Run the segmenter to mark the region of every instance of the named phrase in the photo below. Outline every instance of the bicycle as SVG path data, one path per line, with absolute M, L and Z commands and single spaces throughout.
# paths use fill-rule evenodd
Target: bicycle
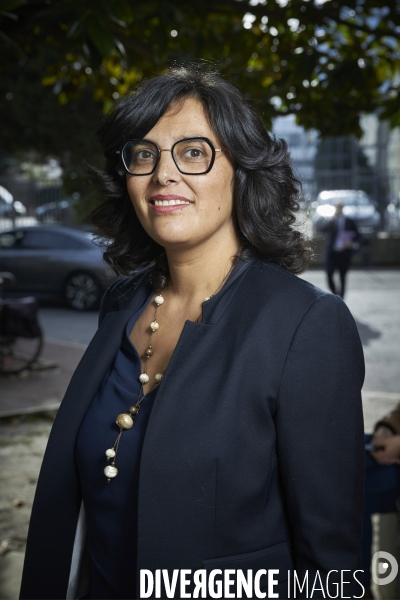
M 12 273 L 0 272 L 0 373 L 6 374 L 17 373 L 29 368 L 37 359 L 42 349 L 43 341 L 43 334 L 37 319 L 38 305 L 37 300 L 33 297 L 25 297 L 17 299 L 3 299 L 3 287 L 7 284 L 15 283 L 16 279 Z

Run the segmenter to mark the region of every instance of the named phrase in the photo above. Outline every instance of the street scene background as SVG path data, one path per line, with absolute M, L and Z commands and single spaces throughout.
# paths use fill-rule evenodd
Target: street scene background
M 309 267 L 300 277 L 330 292 L 324 265 L 328 236 L 323 229 L 332 217 L 339 197 L 344 204 L 344 214 L 356 222 L 360 236 L 347 279 L 345 301 L 355 319 L 364 350 L 366 369 L 363 397 L 365 432 L 371 432 L 376 421 L 400 402 L 400 10 L 397 0 L 336 2 L 332 0 L 224 0 L 218 3 L 206 0 L 195 5 L 172 0 L 161 2 L 95 0 L 39 0 L 34 3 L 6 0 L 0 8 L 0 114 L 0 271 L 14 275 L 1 289 L 4 301 L 33 295 L 39 303 L 38 318 L 44 341 L 33 363 L 14 372 L 0 373 L 0 599 L 17 599 L 30 514 L 40 466 L 53 421 L 72 374 L 97 328 L 99 299 L 115 276 L 102 260 L 100 250 L 94 246 L 89 215 L 100 200 L 90 185 L 85 164 L 100 166 L 104 161 L 94 135 L 104 115 L 140 82 L 174 64 L 195 61 L 204 67 L 218 69 L 226 79 L 238 86 L 261 114 L 272 133 L 285 139 L 303 187 L 296 226 L 313 241 L 314 254 Z M 375 547 L 400 555 L 396 540 L 397 515 L 390 521 L 375 519 Z M 376 598 L 400 598 L 397 581 L 388 589 L 373 589 Z M 0 343 L 4 333 L 0 303 Z M 329 202 L 332 192 L 340 195 Z

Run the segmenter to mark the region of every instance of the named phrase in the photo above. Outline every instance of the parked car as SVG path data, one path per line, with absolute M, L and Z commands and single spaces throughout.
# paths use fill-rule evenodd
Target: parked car
M 332 218 L 335 212 L 335 205 L 340 202 L 343 206 L 343 214 L 348 217 L 354 220 L 361 234 L 365 237 L 371 237 L 379 229 L 381 222 L 381 217 L 372 199 L 363 190 L 337 190 L 333 191 L 323 191 L 319 193 L 316 201 L 311 204 L 311 216 L 314 232 L 320 232 L 327 219 Z
M 7 189 L 0 185 L 0 217 L 11 218 L 24 215 L 26 214 L 26 207 L 19 201 L 14 199 L 11 193 Z
M 93 243 L 92 234 L 88 232 L 60 226 L 33 226 L 14 228 L 0 233 L 0 271 L 9 271 L 15 275 L 16 283 L 7 287 L 7 295 L 23 295 L 30 294 L 42 299 L 63 299 L 75 310 L 90 310 L 98 307 L 103 293 L 110 283 L 116 279 L 116 275 L 103 259 L 101 249 Z

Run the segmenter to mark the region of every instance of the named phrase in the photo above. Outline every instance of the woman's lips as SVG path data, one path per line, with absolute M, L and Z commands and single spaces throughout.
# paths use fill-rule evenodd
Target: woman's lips
M 151 197 L 149 203 L 151 208 L 154 212 L 163 213 L 167 213 L 172 212 L 176 210 L 181 209 L 192 204 L 193 203 L 186 198 L 181 196 L 173 195 L 156 195 Z

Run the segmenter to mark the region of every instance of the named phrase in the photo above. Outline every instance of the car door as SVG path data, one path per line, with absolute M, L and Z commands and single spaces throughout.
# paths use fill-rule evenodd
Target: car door
M 65 276 L 64 257 L 65 250 L 68 245 L 69 238 L 61 232 L 50 230 L 46 231 L 41 228 L 33 227 L 14 232 L 14 243 L 5 252 L 1 251 L 2 257 L 0 264 L 3 264 L 5 269 L 11 271 L 17 279 L 17 283 L 13 290 L 22 293 L 31 293 L 45 296 L 59 292 L 60 287 Z
M 19 254 L 19 241 L 24 235 L 23 231 L 14 230 L 16 231 L 9 231 L 0 233 L 0 271 L 10 272 L 17 277 L 16 268 L 18 261 L 16 258 Z M 22 282 L 17 282 L 11 286 L 8 283 L 6 291 L 18 292 L 22 287 Z

